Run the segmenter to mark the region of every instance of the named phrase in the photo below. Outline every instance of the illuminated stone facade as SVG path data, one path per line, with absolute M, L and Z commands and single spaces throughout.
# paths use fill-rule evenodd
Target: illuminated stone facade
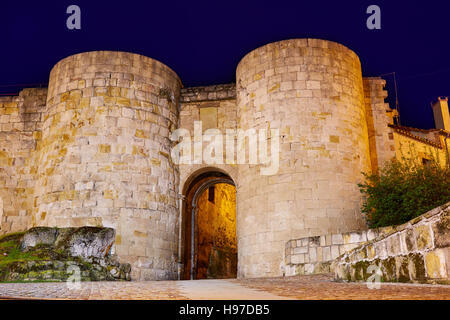
M 35 226 L 55 226 L 59 227 L 100 226 L 116 228 L 117 234 L 114 251 L 122 261 L 132 263 L 132 279 L 175 279 L 187 273 L 187 239 L 190 227 L 185 196 L 197 176 L 210 172 L 218 172 L 227 176 L 236 186 L 236 222 L 239 277 L 279 276 L 285 273 L 285 244 L 292 239 L 363 230 L 365 226 L 360 210 L 361 199 L 357 184 L 362 181 L 361 172 L 377 171 L 385 161 L 396 157 L 400 159 L 408 144 L 414 144 L 418 154 L 412 156 L 427 160 L 434 152 L 442 159 L 446 159 L 449 133 L 448 120 L 438 122 L 443 128 L 426 131 L 393 125 L 395 113 L 385 102 L 384 80 L 377 78 L 363 78 L 359 58 L 352 50 L 334 42 L 312 39 L 296 39 L 269 44 L 253 51 L 244 57 L 237 67 L 236 84 L 191 88 L 184 88 L 176 73 L 160 62 L 137 54 L 105 51 L 82 53 L 63 59 L 51 71 L 48 89 L 25 89 L 17 96 L 0 98 L 0 233 L 19 231 Z M 280 167 L 275 175 L 261 176 L 258 165 L 213 164 L 176 165 L 170 157 L 171 147 L 170 135 L 179 127 L 194 132 L 194 121 L 202 121 L 203 129 L 263 129 L 276 128 L 280 130 Z M 434 115 L 445 117 L 446 99 L 440 99 Z

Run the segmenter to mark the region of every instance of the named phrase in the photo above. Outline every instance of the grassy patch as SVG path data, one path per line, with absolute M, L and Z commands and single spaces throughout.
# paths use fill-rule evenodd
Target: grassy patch
M 0 244 L 4 242 L 14 241 L 19 242 L 21 238 L 25 233 L 26 232 L 17 232 L 15 233 L 6 234 L 1 236 L 0 237 Z
M 22 262 L 35 260 L 39 260 L 39 257 L 31 252 L 22 252 L 20 249 L 20 240 L 23 234 L 24 233 L 14 233 L 16 234 L 11 234 L 4 236 L 0 239 L 0 268 L 14 262 Z

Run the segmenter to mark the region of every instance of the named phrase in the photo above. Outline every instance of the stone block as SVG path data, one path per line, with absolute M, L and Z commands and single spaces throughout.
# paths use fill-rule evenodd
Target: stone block
M 58 231 L 57 229 L 53 228 L 40 227 L 36 227 L 29 230 L 25 233 L 22 239 L 19 247 L 23 250 L 43 244 L 44 245 L 53 245 L 57 239 Z
M 285 264 L 287 265 L 291 264 L 291 256 L 290 254 L 286 254 L 285 257 Z
M 397 255 L 401 253 L 401 247 L 400 238 L 398 234 L 396 234 L 386 239 L 386 243 L 388 255 L 393 256 Z
M 447 211 L 443 213 L 439 221 L 432 226 L 433 231 L 434 235 L 435 246 L 439 248 L 449 247 L 450 245 L 450 210 L 447 210 Z
M 376 253 L 375 248 L 373 244 L 370 244 L 366 246 L 367 258 L 372 259 L 374 259 L 376 257 Z
M 367 240 L 370 241 L 374 240 L 378 235 L 378 233 L 376 229 L 371 229 L 367 231 Z
M 367 252 L 365 248 L 363 248 L 359 249 L 355 254 L 355 256 L 358 260 L 362 260 L 367 258 Z
M 323 249 L 322 247 L 318 247 L 317 250 L 317 260 L 318 262 L 322 262 L 323 260 Z
M 405 238 L 405 242 L 406 248 L 408 252 L 412 252 L 417 250 L 416 238 L 414 234 L 414 230 L 411 228 L 410 228 L 406 230 Z
M 288 242 L 290 247 L 291 248 L 295 248 L 297 245 L 297 241 L 295 240 L 290 241 Z
M 440 249 L 445 257 L 445 262 L 447 274 L 447 278 L 449 278 L 450 276 L 450 247 L 446 247 L 448 248 L 444 248 Z
M 321 247 L 326 246 L 326 236 L 320 236 L 320 245 Z
M 331 259 L 335 259 L 339 257 L 340 255 L 340 251 L 339 246 L 335 245 L 334 245 L 332 246 L 331 247 Z
M 406 254 L 408 251 L 406 243 L 406 231 L 404 231 L 399 234 L 400 246 L 400 250 L 402 254 Z
M 356 244 L 346 244 L 339 246 L 340 248 L 340 253 L 343 254 L 345 252 L 349 252 L 358 247 L 360 245 Z
M 419 225 L 414 228 L 414 230 L 416 237 L 417 249 L 419 250 L 423 250 L 432 248 L 433 246 L 431 234 L 431 230 L 429 225 Z
M 314 263 L 317 262 L 317 248 L 310 248 L 309 251 L 309 261 L 310 263 Z
M 378 242 L 374 243 L 376 255 L 380 258 L 382 258 L 382 259 L 387 257 L 387 253 L 386 242 L 384 241 L 380 241 L 382 242 Z
M 215 128 L 219 127 L 218 126 L 218 108 L 214 107 L 204 107 L 199 109 L 200 115 L 200 121 L 202 121 L 202 129 L 205 130 Z
M 367 236 L 365 231 L 361 231 L 363 232 L 354 232 L 350 233 L 350 243 L 358 244 L 367 241 Z
M 298 264 L 305 263 L 305 258 L 304 254 L 295 254 L 291 256 L 291 263 L 294 264 Z
M 295 274 L 298 275 L 304 275 L 305 273 L 305 271 L 304 264 L 300 264 L 296 266 L 295 267 Z
M 306 264 L 305 265 L 305 274 L 314 274 L 314 272 L 315 268 L 313 263 L 308 263 Z
M 328 246 L 332 245 L 332 237 L 331 235 L 327 235 L 325 236 L 326 240 L 326 246 Z
M 390 282 L 390 281 L 394 281 L 397 279 L 396 266 L 395 258 L 393 257 L 388 257 L 388 258 L 381 260 L 381 269 L 383 273 L 384 280 Z
M 331 249 L 328 245 L 327 247 L 323 247 L 322 249 L 323 259 L 324 262 L 329 261 L 331 261 L 332 260 L 331 255 Z
M 409 264 L 408 257 L 406 256 L 397 256 L 393 259 L 395 259 L 396 271 L 396 280 L 400 282 L 407 282 L 411 280 L 410 275 L 409 268 Z
M 309 253 L 308 252 L 308 247 L 297 247 L 293 249 L 293 251 L 294 255 L 299 254 Z
M 422 254 L 418 253 L 412 253 L 407 256 L 408 258 L 408 265 L 409 275 L 410 279 L 418 280 L 421 281 L 425 279 L 426 275 L 424 260 L 424 258 Z
M 425 262 L 427 277 L 434 279 L 438 279 L 447 278 L 446 256 L 446 252 L 440 248 L 436 250 L 432 251 L 425 254 Z
M 342 234 L 334 234 L 330 237 L 332 238 L 332 243 L 333 245 L 337 245 L 344 244 L 344 239 Z
M 309 263 L 310 261 L 309 254 L 304 254 L 304 263 Z

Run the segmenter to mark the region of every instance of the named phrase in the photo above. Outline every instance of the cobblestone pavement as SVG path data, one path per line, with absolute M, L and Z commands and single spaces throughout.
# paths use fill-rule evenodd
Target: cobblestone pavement
M 369 289 L 366 283 L 345 283 L 333 281 L 332 275 L 312 275 L 310 276 L 301 276 L 281 278 L 245 279 L 231 280 L 244 286 L 259 290 L 296 299 L 305 300 L 450 300 L 450 285 L 433 285 L 411 284 L 388 283 L 380 284 L 380 289 Z
M 151 282 L 86 282 L 80 283 L 80 288 L 69 289 L 66 283 L 16 283 L 0 284 L 0 298 L 25 298 L 48 299 L 66 299 L 89 300 L 160 300 L 187 299 L 180 294 L 175 281 L 153 281 Z
M 450 286 L 432 285 L 397 284 L 382 284 L 380 289 L 370 290 L 366 284 L 348 283 L 340 283 L 334 282 L 331 275 L 316 275 L 284 278 L 217 280 L 181 281 L 116 282 L 95 282 L 81 283 L 81 288 L 69 290 L 66 283 L 16 283 L 0 284 L 0 299 L 14 298 L 37 299 L 47 299 L 112 300 L 116 299 L 125 300 L 175 300 L 200 300 L 205 299 L 212 300 L 231 299 L 244 300 L 308 299 L 391 299 L 450 300 Z

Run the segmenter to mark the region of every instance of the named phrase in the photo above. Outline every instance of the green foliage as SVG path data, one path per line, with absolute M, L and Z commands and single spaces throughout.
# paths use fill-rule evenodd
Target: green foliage
M 29 261 L 36 258 L 31 254 L 26 252 L 22 252 L 19 248 L 19 243 L 17 239 L 11 240 L 10 239 L 15 238 L 15 234 L 9 236 L 9 241 L 0 241 L 0 267 L 8 264 L 12 262 Z
M 389 163 L 376 174 L 369 175 L 364 173 L 366 179 L 365 183 L 359 185 L 360 190 L 365 196 L 365 200 L 363 204 L 362 209 L 369 227 L 374 228 L 397 225 L 405 223 L 412 219 L 417 217 L 436 207 L 444 204 L 450 201 L 450 168 L 449 163 L 443 164 L 439 161 L 437 155 L 427 161 L 427 164 L 423 165 L 422 159 L 412 152 L 409 153 L 409 157 L 403 157 L 401 162 L 395 160 Z

